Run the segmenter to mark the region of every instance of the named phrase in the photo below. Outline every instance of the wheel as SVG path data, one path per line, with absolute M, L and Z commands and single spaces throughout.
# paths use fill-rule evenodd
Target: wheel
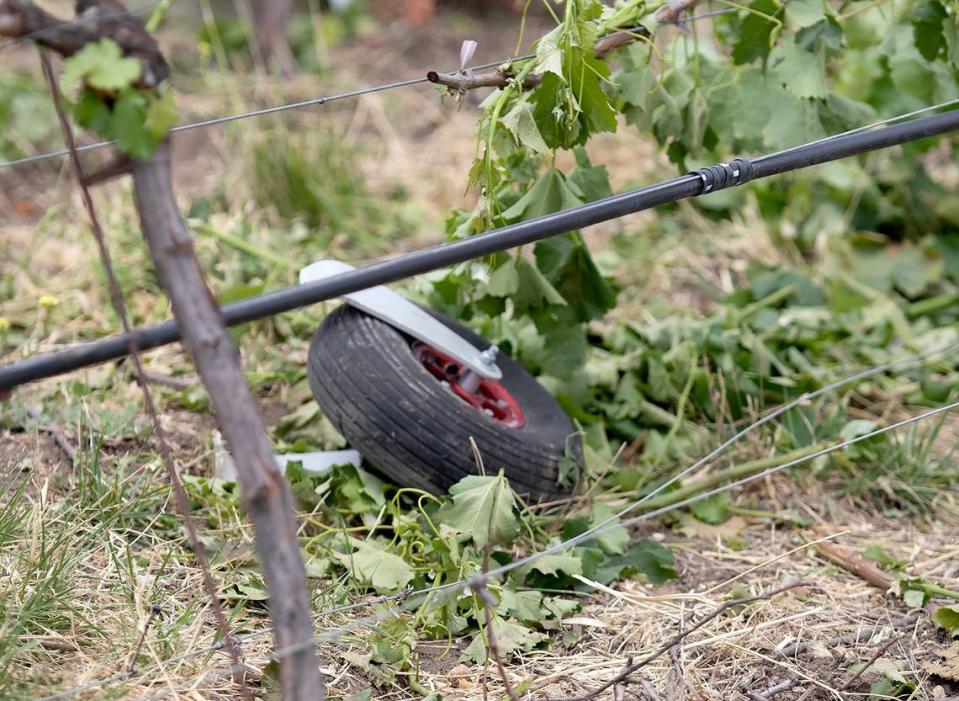
M 415 487 L 439 494 L 464 477 L 478 472 L 469 438 L 475 440 L 488 475 L 503 469 L 514 490 L 529 500 L 540 501 L 565 495 L 569 491 L 557 484 L 560 462 L 566 456 L 581 465 L 582 453 L 578 430 L 551 395 L 516 362 L 502 354 L 496 359 L 504 377 L 498 382 L 483 379 L 478 388 L 452 359 L 349 305 L 343 305 L 329 315 L 315 334 L 308 353 L 308 376 L 314 396 L 327 417 L 377 471 L 402 486 Z M 481 349 L 491 344 L 462 325 L 427 308 L 427 312 Z

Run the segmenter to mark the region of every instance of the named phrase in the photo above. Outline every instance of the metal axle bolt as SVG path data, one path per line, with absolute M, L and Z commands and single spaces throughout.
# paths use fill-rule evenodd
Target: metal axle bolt
M 499 350 L 496 345 L 491 345 L 490 347 L 480 353 L 480 358 L 485 365 L 490 366 L 495 365 Z

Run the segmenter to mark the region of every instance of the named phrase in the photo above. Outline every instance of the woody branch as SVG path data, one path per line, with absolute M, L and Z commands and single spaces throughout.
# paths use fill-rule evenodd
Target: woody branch
M 154 264 L 169 299 L 185 345 L 207 390 L 218 422 L 235 461 L 244 507 L 254 524 L 256 546 L 270 595 L 269 603 L 276 647 L 297 649 L 280 663 L 284 699 L 322 699 L 323 686 L 315 650 L 304 568 L 296 537 L 296 530 L 291 493 L 276 462 L 253 396 L 245 381 L 238 352 L 223 323 L 222 315 L 196 258 L 192 238 L 177 207 L 172 185 L 171 146 L 167 139 L 151 159 L 129 161 L 137 209 Z M 144 29 L 142 23 L 113 0 L 78 0 L 76 19 L 65 23 L 25 0 L 5 0 L 0 6 L 0 35 L 27 38 L 68 57 L 88 43 L 113 38 L 126 55 L 140 59 L 142 66 L 140 87 L 155 88 L 168 74 L 167 64 L 155 40 Z

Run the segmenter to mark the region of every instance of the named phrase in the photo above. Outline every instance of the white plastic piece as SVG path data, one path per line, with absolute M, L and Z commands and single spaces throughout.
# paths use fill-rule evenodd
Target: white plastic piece
M 303 470 L 321 475 L 336 466 L 350 464 L 358 468 L 361 464 L 361 457 L 358 451 L 347 448 L 347 450 L 276 454 L 275 458 L 279 466 L 284 470 L 288 462 L 301 462 Z
M 275 460 L 280 470 L 284 472 L 288 462 L 301 462 L 303 469 L 316 474 L 322 474 L 336 466 L 350 464 L 358 468 L 361 466 L 361 457 L 358 451 L 351 449 L 346 450 L 275 454 Z M 219 432 L 215 432 L 213 437 L 215 462 L 214 471 L 215 477 L 229 482 L 237 482 L 237 475 L 234 460 L 226 449 L 222 438 Z
M 428 314 L 422 309 L 405 298 L 384 286 L 377 286 L 343 296 L 344 300 L 351 305 L 457 360 L 469 369 L 483 377 L 494 380 L 501 380 L 502 374 L 495 361 L 496 352 L 487 350 L 482 351 Z M 322 260 L 303 268 L 299 274 L 300 285 L 324 279 L 353 270 L 353 266 L 337 260 Z

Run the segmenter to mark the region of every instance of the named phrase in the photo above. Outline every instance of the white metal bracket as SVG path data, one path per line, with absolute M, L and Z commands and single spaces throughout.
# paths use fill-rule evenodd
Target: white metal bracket
M 494 380 L 500 380 L 503 374 L 495 362 L 496 352 L 495 347 L 483 350 L 478 349 L 465 339 L 427 313 L 420 307 L 383 285 L 344 295 L 344 300 L 352 306 L 384 322 L 422 342 L 461 362 L 464 366 L 482 377 Z M 299 283 L 303 284 L 327 278 L 353 270 L 353 266 L 337 260 L 322 260 L 303 268 L 299 274 Z

